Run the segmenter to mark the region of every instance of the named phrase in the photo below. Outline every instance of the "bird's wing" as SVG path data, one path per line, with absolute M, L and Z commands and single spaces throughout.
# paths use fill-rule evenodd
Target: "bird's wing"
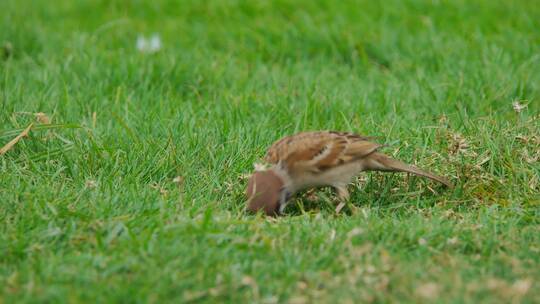
M 318 131 L 314 132 L 304 132 L 282 138 L 276 142 L 268 149 L 265 160 L 272 164 L 282 163 L 288 170 L 291 174 L 298 173 L 311 172 L 316 173 L 340 166 L 365 157 L 374 152 L 382 145 L 376 143 L 370 142 L 368 137 L 345 132 L 325 131 Z

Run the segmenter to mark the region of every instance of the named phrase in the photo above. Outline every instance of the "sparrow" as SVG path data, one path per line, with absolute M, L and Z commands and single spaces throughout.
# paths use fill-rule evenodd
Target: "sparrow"
M 452 183 L 445 178 L 407 164 L 392 158 L 378 151 L 383 145 L 369 141 L 373 138 L 347 132 L 329 131 L 309 131 L 287 136 L 273 143 L 267 151 L 264 160 L 271 167 L 265 168 L 258 168 L 249 178 L 246 192 L 247 200 L 247 210 L 251 212 L 263 211 L 267 215 L 282 214 L 291 196 L 302 190 L 318 187 L 329 186 L 335 188 L 339 199 L 345 201 L 349 199 L 349 193 L 347 186 L 353 178 L 363 171 L 405 172 L 428 178 L 441 183 L 448 187 L 453 187 Z

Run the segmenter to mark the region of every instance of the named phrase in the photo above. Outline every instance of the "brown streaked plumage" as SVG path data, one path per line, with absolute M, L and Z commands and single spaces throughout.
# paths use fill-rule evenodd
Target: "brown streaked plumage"
M 303 132 L 282 138 L 274 143 L 268 150 L 264 160 L 272 166 L 267 170 L 257 171 L 252 175 L 248 184 L 248 211 L 264 210 L 266 214 L 274 214 L 283 210 L 290 196 L 296 192 L 308 188 L 323 186 L 331 186 L 336 188 L 339 197 L 345 200 L 349 197 L 347 185 L 355 175 L 363 171 L 377 171 L 406 172 L 426 177 L 439 182 L 451 188 L 451 183 L 445 178 L 401 162 L 377 151 L 382 145 L 368 141 L 372 138 L 346 132 L 326 131 L 315 131 L 311 132 Z M 281 182 L 281 186 L 275 186 Z

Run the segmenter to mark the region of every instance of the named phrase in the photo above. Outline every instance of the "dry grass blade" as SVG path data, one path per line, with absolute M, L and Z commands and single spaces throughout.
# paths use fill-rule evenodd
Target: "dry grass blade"
M 339 214 L 340 212 L 346 204 L 344 202 L 340 202 L 336 208 L 335 210 L 336 214 Z
M 23 137 L 27 136 L 29 132 L 33 125 L 33 123 L 32 123 L 18 135 L 4 146 L 0 149 L 0 155 L 3 155 L 15 146 Z
M 81 128 L 81 126 L 76 124 L 37 124 L 32 127 L 33 132 L 34 131 L 42 130 L 61 129 L 76 129 Z M 13 136 L 20 133 L 24 131 L 23 129 L 12 129 L 14 130 L 5 131 L 1 133 L 0 134 L 0 138 L 5 138 Z

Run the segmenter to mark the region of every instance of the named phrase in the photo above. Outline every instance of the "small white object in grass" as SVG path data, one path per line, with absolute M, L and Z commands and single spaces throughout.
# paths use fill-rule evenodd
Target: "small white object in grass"
M 151 52 L 156 52 L 160 50 L 161 48 L 161 40 L 159 36 L 160 35 L 155 34 L 150 38 L 150 42 L 149 49 Z
M 145 53 L 154 53 L 159 51 L 162 47 L 161 39 L 159 35 L 154 33 L 151 37 L 147 38 L 145 36 L 139 35 L 136 42 L 136 46 L 139 51 Z
M 143 37 L 145 36 L 138 36 L 137 39 L 136 46 L 138 50 L 142 52 L 146 50 L 146 45 L 147 43 L 145 38 Z
M 512 106 L 515 112 L 519 113 L 526 108 L 527 108 L 527 104 L 522 104 L 518 101 L 514 101 L 512 104 Z
M 447 240 L 447 244 L 452 245 L 456 245 L 459 241 L 459 239 L 457 237 L 453 237 Z
M 424 246 L 427 245 L 427 241 L 423 238 L 420 238 L 418 241 L 418 243 L 420 246 Z

